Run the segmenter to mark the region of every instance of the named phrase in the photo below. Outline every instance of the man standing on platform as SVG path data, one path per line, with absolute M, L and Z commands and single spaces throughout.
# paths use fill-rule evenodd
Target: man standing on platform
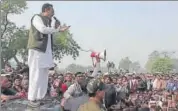
M 42 6 L 42 12 L 43 13 L 34 15 L 31 20 L 31 26 L 29 34 L 28 47 L 28 55 L 29 75 L 29 87 L 28 94 L 29 106 L 34 107 L 38 107 L 40 104 L 40 100 L 44 98 L 46 94 L 48 85 L 48 72 L 49 68 L 54 67 L 52 53 L 52 44 L 53 46 L 52 38 L 52 34 L 56 32 L 61 32 L 69 29 L 69 26 L 64 27 L 60 27 L 60 25 L 59 21 L 56 20 L 55 26 L 53 27 L 51 27 L 51 21 L 54 14 L 54 12 L 53 5 L 47 3 Z

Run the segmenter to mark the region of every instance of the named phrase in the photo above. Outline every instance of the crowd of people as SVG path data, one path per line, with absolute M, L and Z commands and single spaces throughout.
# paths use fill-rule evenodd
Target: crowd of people
M 69 72 L 65 74 L 51 73 L 49 75 L 48 91 L 46 96 L 59 100 L 61 108 L 65 111 L 99 111 L 103 110 L 114 111 L 178 111 L 178 75 L 174 74 L 136 74 L 132 73 L 126 74 L 104 74 L 100 73 L 100 77 L 94 78 L 90 76 L 92 72 L 92 71 L 86 73 L 78 72 L 74 74 Z M 1 101 L 4 102 L 15 99 L 26 99 L 28 94 L 28 82 L 29 76 L 28 69 L 20 72 L 22 74 L 17 74 L 13 73 L 9 75 L 2 76 L 0 82 L 2 87 L 1 94 Z M 100 105 L 97 106 L 90 101 L 94 101 Z M 10 67 L 6 68 L 10 71 Z

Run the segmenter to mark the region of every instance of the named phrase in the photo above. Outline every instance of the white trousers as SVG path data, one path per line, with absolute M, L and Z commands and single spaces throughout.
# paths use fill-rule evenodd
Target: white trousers
M 45 96 L 47 92 L 48 84 L 48 68 L 36 68 L 35 65 L 31 65 L 30 67 L 29 65 L 29 85 L 28 96 L 28 100 L 32 101 L 37 100 L 43 99 Z
M 100 70 L 100 62 L 96 62 L 95 65 L 92 75 L 92 77 L 96 77 L 99 76 L 98 70 L 99 72 Z

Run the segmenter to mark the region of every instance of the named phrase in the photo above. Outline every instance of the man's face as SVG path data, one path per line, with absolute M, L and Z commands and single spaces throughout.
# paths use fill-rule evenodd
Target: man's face
M 96 94 L 97 98 L 101 100 L 103 100 L 105 93 L 105 91 L 103 90 L 101 91 L 97 91 Z
M 121 85 L 120 84 L 122 83 L 122 79 L 120 78 L 117 79 L 117 84 Z
M 1 77 L 1 81 L 0 82 L 2 86 L 2 88 L 9 88 L 11 85 L 11 83 L 7 78 Z
M 68 74 L 68 76 L 67 74 L 65 78 L 66 80 L 67 81 L 71 81 L 72 79 L 72 75 Z
M 21 80 L 19 79 L 15 79 L 15 85 L 20 85 L 21 84 Z
M 77 83 L 81 83 L 84 79 L 84 76 L 82 75 L 78 75 L 76 78 L 76 80 L 79 82 Z
M 114 85 L 115 84 L 117 83 L 117 79 L 115 77 L 113 80 Z
M 27 80 L 23 80 L 22 85 L 22 86 L 24 89 L 28 89 L 29 83 L 29 81 Z
M 60 79 L 56 79 L 53 84 L 54 87 L 59 87 L 60 83 L 61 83 Z
M 46 12 L 50 18 L 54 16 L 54 11 L 53 7 L 49 7 L 51 8 L 46 9 Z
M 105 82 L 106 84 L 110 84 L 110 82 L 111 82 L 109 78 L 105 78 Z

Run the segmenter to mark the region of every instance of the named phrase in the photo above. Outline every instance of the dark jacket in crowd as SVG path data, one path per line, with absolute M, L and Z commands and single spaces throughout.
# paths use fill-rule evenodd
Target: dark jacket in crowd
M 138 91 L 145 91 L 147 89 L 147 85 L 146 81 L 140 80 L 142 81 L 139 81 L 138 87 Z
M 150 111 L 150 109 L 148 108 L 139 108 L 139 110 L 137 111 Z
M 105 96 L 105 107 L 108 108 L 113 105 L 116 104 L 116 91 L 114 85 L 106 85 Z

